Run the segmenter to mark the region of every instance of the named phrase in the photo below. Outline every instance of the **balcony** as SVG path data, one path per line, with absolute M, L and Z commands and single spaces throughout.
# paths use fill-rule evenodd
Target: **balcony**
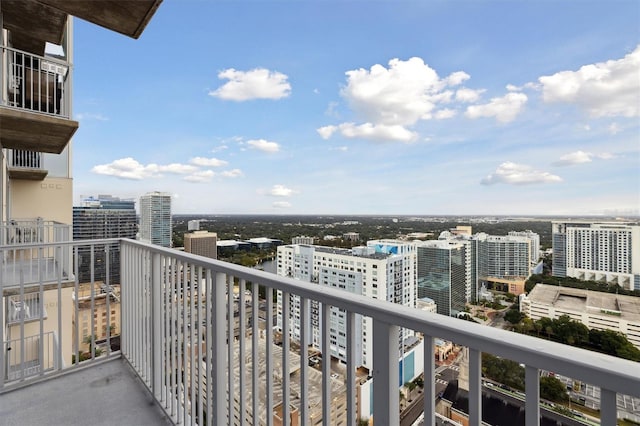
M 11 149 L 53 153 L 59 154 L 66 146 L 78 127 L 78 122 L 71 119 L 70 112 L 70 64 L 52 57 L 39 56 L 5 46 L 0 46 L 0 146 Z
M 0 282 L 6 288 L 13 285 L 27 285 L 42 282 L 46 284 L 59 281 L 67 281 L 72 279 L 72 255 L 70 246 L 61 244 L 71 240 L 72 226 L 53 221 L 47 221 L 39 219 L 18 219 L 0 223 L 0 246 L 11 246 L 2 251 L 0 258 Z
M 81 249 L 119 245 L 120 274 L 116 283 L 107 264 L 99 283 L 92 277 L 88 283 L 58 281 L 47 286 L 43 280 L 3 289 L 3 303 L 16 294 L 36 292 L 48 308 L 47 318 L 27 324 L 23 317 L 8 327 L 4 309 L 0 309 L 0 338 L 6 350 L 0 351 L 0 390 L 3 406 L 0 424 L 76 423 L 85 418 L 93 424 L 229 424 L 325 424 L 356 424 L 356 418 L 373 418 L 376 425 L 400 425 L 399 336 L 403 327 L 423 336 L 424 356 L 415 356 L 414 363 L 424 367 L 424 424 L 442 424 L 436 409 L 436 368 L 433 354 L 438 337 L 468 347 L 468 424 L 481 425 L 483 385 L 480 354 L 487 352 L 525 365 L 526 393 L 521 395 L 525 425 L 539 425 L 548 407 L 540 402 L 540 372 L 544 369 L 600 388 L 600 424 L 614 425 L 618 416 L 617 400 L 625 395 L 640 399 L 640 377 L 637 363 L 385 302 L 248 268 L 130 240 L 101 240 L 39 245 L 35 251 L 47 251 L 52 247 L 77 253 Z M 321 353 L 330 354 L 331 308 L 345 312 L 347 352 L 344 365 L 327 358 L 317 363 L 318 355 L 310 355 L 307 349 L 310 341 L 309 314 L 312 302 L 320 307 Z M 284 319 L 293 314 L 289 295 L 300 297 L 300 342 L 277 338 L 270 318 L 274 305 L 274 291 L 282 292 L 281 304 Z M 364 376 L 356 363 L 356 319 L 361 316 L 373 319 L 373 368 Z M 58 344 L 38 346 L 35 362 L 25 349 L 7 356 L 6 347 L 31 346 L 30 338 L 52 332 Z M 16 246 L 0 246 L 0 254 L 4 259 L 20 248 Z M 28 367 L 32 361 L 43 366 L 24 374 L 8 374 Z M 283 320 L 281 336 L 288 336 L 294 324 Z M 51 363 L 45 362 L 49 351 L 56 355 Z M 336 363 L 342 372 L 335 374 Z
M 14 179 L 39 180 L 40 181 L 44 179 L 48 173 L 44 166 L 44 155 L 40 152 L 21 150 L 7 150 L 5 157 L 7 161 L 7 170 L 9 178 Z

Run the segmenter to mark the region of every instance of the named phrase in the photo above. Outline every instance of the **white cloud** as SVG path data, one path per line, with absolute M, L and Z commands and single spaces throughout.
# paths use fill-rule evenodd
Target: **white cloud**
M 640 44 L 635 50 L 621 59 L 591 64 L 583 66 L 577 71 L 562 71 L 550 76 L 543 76 L 538 79 L 542 86 L 544 102 L 561 102 L 575 104 L 587 110 L 592 117 L 618 116 L 631 117 L 640 116 L 640 79 L 637 74 L 640 67 Z
M 611 135 L 613 135 L 617 134 L 620 130 L 620 129 L 616 122 L 612 123 L 608 126 L 608 130 Z
M 476 90 L 467 88 L 461 88 L 456 91 L 455 99 L 460 102 L 471 103 L 476 102 L 480 99 L 480 95 L 486 91 L 485 89 L 480 89 Z
M 316 130 L 322 138 L 323 139 L 329 139 L 338 128 L 337 126 L 331 125 L 326 125 L 328 126 L 321 127 Z
M 411 142 L 417 139 L 417 134 L 400 125 L 390 125 L 366 123 L 360 125 L 356 125 L 353 123 L 344 123 L 339 125 L 339 130 L 344 137 L 352 139 L 355 138 L 372 139 L 370 140 L 387 141 Z
M 209 92 L 209 95 L 225 100 L 242 101 L 254 99 L 280 99 L 289 96 L 291 92 L 291 86 L 288 81 L 288 76 L 282 73 L 262 68 L 258 68 L 248 71 L 241 71 L 232 68 L 221 71 L 218 75 L 218 79 L 224 79 L 229 81 L 214 91 Z
M 503 123 L 507 123 L 514 120 L 520 112 L 528 99 L 524 93 L 510 92 L 501 97 L 492 98 L 489 103 L 481 105 L 472 105 L 467 108 L 465 115 L 469 118 L 475 119 L 481 117 L 495 117 L 498 122 Z
M 559 160 L 551 164 L 558 166 L 570 166 L 574 165 L 587 163 L 592 162 L 594 158 L 603 160 L 607 160 L 615 158 L 615 155 L 606 152 L 604 153 L 597 153 L 585 152 L 580 150 L 561 156 Z
M 554 165 L 559 166 L 566 166 L 587 163 L 592 161 L 593 153 L 585 152 L 580 150 L 575 152 L 574 152 L 561 156 L 559 160 L 553 163 Z
M 239 169 L 231 169 L 233 170 L 224 171 L 220 173 L 221 176 L 230 178 L 234 178 L 243 176 L 243 172 Z
M 211 181 L 211 179 L 215 176 L 215 172 L 214 172 L 210 170 L 206 170 L 202 171 L 199 171 L 192 174 L 183 178 L 183 180 L 190 182 L 197 183 L 203 183 Z
M 179 174 L 185 174 L 194 172 L 198 169 L 191 165 L 177 163 L 173 163 L 168 165 L 161 165 L 153 164 L 143 165 L 131 157 L 121 158 L 108 164 L 98 165 L 94 166 L 91 171 L 97 174 L 112 176 L 124 179 L 137 180 L 154 177 L 161 177 L 163 172 Z
M 278 143 L 269 141 L 262 139 L 256 140 L 248 140 L 246 143 L 254 149 L 256 149 L 264 152 L 273 153 L 280 151 L 280 146 Z
M 457 71 L 459 72 L 455 72 L 448 76 L 445 80 L 446 81 L 448 85 L 453 86 L 459 85 L 470 78 L 470 75 L 462 71 Z
M 225 150 L 229 148 L 228 145 L 221 145 L 217 147 L 216 147 L 211 150 L 212 153 L 214 153 Z
M 331 151 L 339 151 L 344 152 L 348 151 L 348 147 L 346 146 L 340 146 L 338 147 L 332 147 L 328 149 Z
M 562 180 L 559 176 L 546 172 L 536 170 L 529 166 L 510 162 L 504 162 L 498 166 L 497 170 L 481 180 L 481 184 L 486 185 L 491 185 L 501 183 L 516 185 L 521 185 L 543 183 L 552 183 L 561 182 Z
M 227 165 L 229 163 L 226 161 L 215 158 L 195 157 L 190 160 L 190 163 L 198 166 L 205 167 L 219 167 Z
M 361 123 L 347 122 L 337 125 L 330 125 L 318 128 L 317 131 L 323 139 L 328 139 L 338 131 L 343 137 L 406 142 L 414 141 L 419 136 L 410 128 L 421 120 L 441 119 L 453 117 L 456 113 L 455 109 L 442 107 L 455 102 L 477 98 L 483 91 L 463 88 L 455 92 L 452 88 L 461 84 L 471 77 L 463 71 L 457 71 L 444 78 L 439 77 L 436 71 L 418 57 L 413 57 L 405 61 L 396 58 L 390 60 L 387 66 L 376 64 L 367 69 L 361 68 L 345 72 L 347 79 L 346 85 L 341 91 L 341 95 L 346 101 Z
M 616 158 L 616 155 L 611 153 L 605 152 L 604 153 L 594 154 L 595 157 L 599 159 L 606 160 Z
M 292 189 L 288 188 L 283 185 L 278 184 L 273 186 L 271 190 L 269 191 L 269 195 L 279 197 L 290 197 L 294 192 Z
M 406 61 L 395 59 L 390 60 L 387 68 L 379 64 L 372 66 L 370 70 L 362 69 L 347 71 L 347 86 L 343 88 L 341 93 L 355 112 L 370 122 L 388 125 L 411 125 L 422 119 L 431 119 L 431 113 L 438 103 L 446 103 L 451 100 L 452 92 L 445 90 L 447 86 L 455 86 L 469 77 L 465 72 L 457 72 L 441 80 L 436 72 L 420 58 L 414 57 Z
M 103 114 L 97 113 L 78 113 L 74 115 L 74 116 L 76 120 L 81 121 L 93 120 L 100 121 L 109 121 L 108 117 L 104 116 Z
M 272 203 L 272 207 L 277 208 L 289 208 L 292 206 L 290 202 L 284 201 L 276 201 Z
M 435 112 L 434 118 L 438 120 L 451 118 L 455 116 L 458 112 L 455 110 L 446 108 Z
M 150 164 L 145 167 L 156 170 L 159 172 L 165 172 L 177 174 L 184 174 L 191 173 L 197 170 L 197 167 L 192 166 L 192 165 L 176 163 L 172 163 L 167 165 L 160 165 Z

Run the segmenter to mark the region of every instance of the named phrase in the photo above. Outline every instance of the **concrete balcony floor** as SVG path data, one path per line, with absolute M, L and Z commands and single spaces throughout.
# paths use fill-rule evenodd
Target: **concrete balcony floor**
M 89 424 L 93 426 L 102 425 L 155 425 L 172 424 L 154 400 L 130 367 L 122 359 L 114 359 L 5 393 L 0 396 L 0 426 L 19 425 L 70 425 Z

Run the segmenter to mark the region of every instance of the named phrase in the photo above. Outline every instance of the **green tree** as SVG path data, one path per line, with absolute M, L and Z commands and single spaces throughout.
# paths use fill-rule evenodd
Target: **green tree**
M 551 401 L 558 402 L 563 402 L 568 401 L 569 397 L 565 386 L 563 382 L 556 378 L 548 376 L 543 376 L 545 377 L 540 377 L 540 394 L 541 398 Z
M 504 315 L 504 319 L 509 322 L 513 324 L 517 324 L 521 322 L 524 317 L 524 314 L 519 311 L 520 310 L 511 309 L 507 311 L 506 311 Z

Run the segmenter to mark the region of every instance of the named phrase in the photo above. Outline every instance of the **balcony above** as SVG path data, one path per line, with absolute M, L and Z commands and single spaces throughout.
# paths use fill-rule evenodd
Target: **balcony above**
M 78 127 L 78 122 L 71 119 L 69 106 L 70 102 L 69 77 L 72 71 L 69 63 L 50 57 L 38 56 L 8 47 L 0 47 L 0 82 L 1 86 L 0 111 L 0 144 L 4 148 L 41 152 L 60 153 L 66 146 Z
M 37 180 L 41 181 L 47 176 L 48 172 L 44 167 L 43 161 L 44 159 L 42 153 L 38 152 L 21 150 L 7 150 L 6 156 L 7 162 L 7 169 L 10 180 L 11 179 Z
M 78 127 L 78 122 L 56 116 L 42 114 L 0 106 L 0 144 L 5 148 L 29 150 L 59 154 L 63 151 Z
M 47 0 L 4 0 L 2 4 L 3 18 L 3 26 L 11 32 L 14 46 L 19 49 L 38 54 L 44 54 L 45 42 L 61 44 L 64 34 L 67 16 L 72 15 L 109 29 L 134 38 L 139 37 L 159 6 L 162 0 L 103 0 L 81 1 Z

